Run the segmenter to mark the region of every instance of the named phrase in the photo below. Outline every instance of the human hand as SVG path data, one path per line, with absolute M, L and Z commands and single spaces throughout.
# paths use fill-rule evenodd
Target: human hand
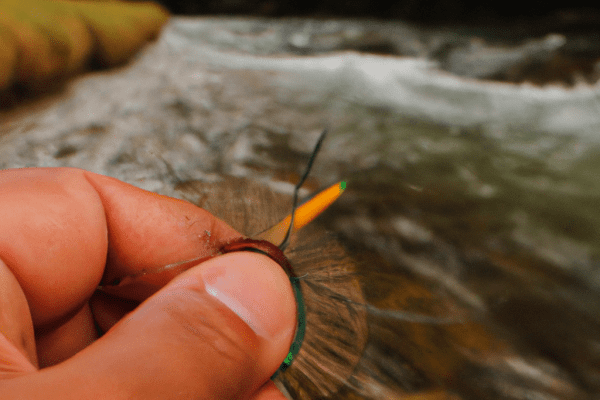
M 223 244 L 242 235 L 207 212 L 189 203 L 144 191 L 109 177 L 71 168 L 33 168 L 0 171 L 0 398 L 68 399 L 139 398 L 284 399 L 269 379 L 287 355 L 296 325 L 294 296 L 288 277 L 279 265 L 264 255 L 247 252 L 231 253 L 212 258 L 163 283 L 164 287 L 141 304 L 96 291 L 98 286 L 146 269 L 153 269 L 182 260 L 211 255 Z

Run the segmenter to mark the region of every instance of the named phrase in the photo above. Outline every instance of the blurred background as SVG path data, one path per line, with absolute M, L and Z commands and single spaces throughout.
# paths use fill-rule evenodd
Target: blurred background
M 44 1 L 9 3 L 0 20 L 1 67 L 0 168 L 71 166 L 113 176 L 145 189 L 200 202 L 203 194 L 184 190 L 188 182 L 226 182 L 230 178 L 250 180 L 289 196 L 323 127 L 330 130 L 303 195 L 341 179 L 348 180 L 347 193 L 317 221 L 335 234 L 353 255 L 368 311 L 369 339 L 358 365 L 330 398 L 417 399 L 595 399 L 600 393 L 600 92 L 600 13 L 577 2 L 554 5 L 547 2 L 497 3 L 445 0 L 440 1 L 283 3 L 274 1 L 162 2 L 163 9 L 148 3 Z M 23 31 L 47 44 L 27 47 Z
M 532 0 L 522 2 L 518 4 L 496 1 L 483 3 L 469 0 L 455 1 L 451 0 L 425 1 L 414 0 L 406 1 L 321 1 L 287 2 L 270 0 L 258 1 L 205 1 L 163 0 L 159 2 L 173 13 L 189 15 L 210 14 L 246 15 L 276 17 L 290 16 L 315 18 L 324 17 L 346 18 L 351 17 L 368 17 L 382 19 L 399 19 L 409 22 L 428 24 L 445 24 L 449 25 L 466 24 L 483 26 L 488 23 L 511 23 L 520 22 L 526 25 L 537 24 L 533 29 L 546 30 L 554 26 L 571 24 L 571 28 L 583 28 L 582 24 L 592 28 L 598 17 L 598 8 L 588 2 L 580 1 L 551 3 Z

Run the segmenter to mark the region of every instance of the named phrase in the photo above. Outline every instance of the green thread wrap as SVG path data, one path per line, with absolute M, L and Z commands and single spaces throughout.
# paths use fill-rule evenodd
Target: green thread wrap
M 299 279 L 295 277 L 290 277 L 290 281 L 295 294 L 297 309 L 298 323 L 293 341 L 291 345 L 289 353 L 277 371 L 273 375 L 270 379 L 274 379 L 280 372 L 284 372 L 291 364 L 295 357 L 299 352 L 304 339 L 306 326 L 306 317 L 304 299 L 300 287 L 300 283 Z

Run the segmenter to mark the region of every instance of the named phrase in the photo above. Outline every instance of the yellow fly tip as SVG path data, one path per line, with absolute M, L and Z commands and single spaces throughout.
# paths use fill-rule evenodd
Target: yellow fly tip
M 311 199 L 296 209 L 294 220 L 293 232 L 297 231 L 308 224 L 324 211 L 342 194 L 346 187 L 346 182 L 341 181 L 320 192 Z M 260 234 L 258 238 L 277 244 L 282 242 L 288 229 L 291 219 L 291 215 L 288 216 L 268 230 Z
M 305 226 L 313 220 L 330 206 L 343 192 L 345 188 L 345 182 L 339 182 L 335 184 L 319 193 L 310 200 L 298 208 L 296 211 L 293 230 L 298 230 Z

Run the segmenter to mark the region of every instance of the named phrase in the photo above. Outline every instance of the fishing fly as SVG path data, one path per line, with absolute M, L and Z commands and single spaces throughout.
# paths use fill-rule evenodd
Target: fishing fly
M 299 191 L 308 176 L 327 133 L 323 131 L 318 139 L 300 179 L 294 186 L 291 213 L 277 223 L 274 214 L 288 214 L 281 197 L 264 186 L 248 180 L 231 177 L 223 181 L 211 183 L 196 181 L 183 184 L 178 190 L 201 195 L 197 204 L 242 232 L 261 232 L 225 243 L 215 243 L 214 252 L 207 255 L 141 271 L 121 278 L 103 287 L 107 292 L 126 296 L 134 287 L 145 293 L 147 288 L 155 291 L 164 285 L 163 271 L 170 278 L 210 258 L 226 253 L 241 251 L 259 252 L 271 258 L 281 266 L 288 276 L 296 299 L 297 323 L 295 334 L 287 356 L 272 377 L 277 386 L 294 399 L 326 398 L 337 395 L 343 387 L 366 398 L 381 385 L 385 385 L 383 373 L 371 374 L 373 366 L 386 364 L 384 354 L 366 352 L 380 349 L 369 340 L 380 336 L 369 336 L 370 328 L 386 330 L 385 326 L 399 323 L 438 324 L 457 322 L 432 316 L 415 315 L 401 311 L 394 304 L 384 307 L 372 304 L 364 298 L 363 284 L 369 291 L 370 280 L 363 276 L 362 264 L 349 254 L 347 247 L 340 242 L 337 237 L 318 224 L 310 223 L 336 200 L 346 190 L 345 182 L 339 182 L 319 192 L 307 201 L 299 202 Z M 210 232 L 205 232 L 205 239 L 210 241 Z M 223 203 L 223 197 L 231 200 Z
M 294 189 L 291 214 L 275 225 L 259 234 L 254 238 L 243 238 L 227 243 L 221 247 L 216 255 L 240 251 L 247 251 L 261 253 L 271 258 L 281 266 L 289 277 L 295 296 L 297 308 L 297 317 L 298 321 L 295 335 L 288 354 L 278 370 L 272 378 L 289 367 L 299 351 L 305 336 L 306 320 L 305 301 L 300 287 L 299 280 L 292 266 L 284 253 L 290 242 L 292 233 L 300 229 L 308 224 L 321 213 L 339 197 L 345 188 L 345 182 L 339 182 L 314 196 L 309 200 L 298 206 L 298 192 L 306 180 L 327 133 L 327 130 L 323 130 L 319 137 L 311 154 L 304 172 Z M 200 261 L 200 257 L 167 265 L 151 271 L 145 271 L 119 279 L 104 287 L 117 286 L 137 278 L 191 264 Z M 210 232 L 206 232 L 207 236 L 211 237 Z
M 243 239 L 228 244 L 221 248 L 221 253 L 227 253 L 235 251 L 249 251 L 261 253 L 269 257 L 278 263 L 284 269 L 290 280 L 296 299 L 298 324 L 294 338 L 288 354 L 278 370 L 272 378 L 289 367 L 300 349 L 305 335 L 306 319 L 304 300 L 297 275 L 283 252 L 289 245 L 292 232 L 307 224 L 340 196 L 346 183 L 342 182 L 332 186 L 333 190 L 321 192 L 321 196 L 317 196 L 303 205 L 301 217 L 295 217 L 298 205 L 298 193 L 309 174 L 315 159 L 328 131 L 324 130 L 321 134 L 310 157 L 304 173 L 294 189 L 291 215 L 278 224 L 258 235 L 257 239 Z M 284 236 L 280 238 L 282 232 L 286 232 Z M 279 246 L 274 244 L 279 242 Z

